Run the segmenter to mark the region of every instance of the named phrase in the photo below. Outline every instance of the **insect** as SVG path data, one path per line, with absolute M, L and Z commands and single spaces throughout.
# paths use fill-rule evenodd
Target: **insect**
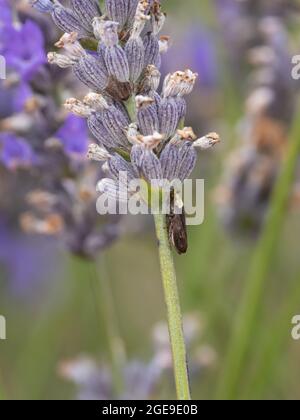
M 186 224 L 186 219 L 184 207 L 180 213 L 181 214 L 176 214 L 175 192 L 173 187 L 171 188 L 170 195 L 170 213 L 166 215 L 167 224 L 167 228 L 169 240 L 171 245 L 176 249 L 177 253 L 181 255 L 186 253 L 188 248 L 188 244 Z

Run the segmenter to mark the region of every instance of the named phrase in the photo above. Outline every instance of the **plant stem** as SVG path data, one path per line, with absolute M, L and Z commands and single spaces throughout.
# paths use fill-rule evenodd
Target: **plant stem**
M 105 0 L 99 0 L 99 4 L 101 12 L 104 14 L 105 12 Z
M 136 122 L 137 116 L 137 111 L 135 101 L 135 97 L 133 94 L 124 104 L 127 110 L 128 114 L 130 118 L 132 123 Z
M 119 332 L 118 320 L 115 311 L 114 297 L 113 297 L 106 265 L 105 257 L 102 255 L 99 262 L 94 262 L 92 266 L 94 272 L 95 286 L 95 294 L 98 296 L 97 301 L 97 307 L 102 311 L 104 319 L 112 367 L 113 381 L 115 392 L 119 395 L 124 391 L 123 386 L 123 376 L 122 372 L 126 361 L 126 354 L 123 341 Z
M 290 196 L 290 190 L 294 177 L 300 150 L 300 119 L 296 117 L 289 144 L 289 146 L 282 170 L 277 182 L 270 207 L 270 212 L 263 232 L 260 240 L 257 246 L 250 269 L 243 298 L 236 317 L 236 322 L 230 342 L 227 356 L 224 365 L 225 366 L 218 392 L 218 398 L 223 399 L 234 399 L 237 395 L 239 383 L 245 364 L 247 353 L 251 343 L 263 295 L 265 283 L 270 271 L 277 248 L 276 246 L 284 220 Z
M 299 308 L 300 292 L 300 273 L 298 273 L 294 280 L 288 297 L 278 317 L 273 321 L 269 332 L 262 343 L 259 354 L 255 362 L 256 367 L 255 371 L 255 375 L 253 378 L 244 394 L 249 396 L 254 399 L 261 398 L 268 389 L 272 379 L 278 372 L 278 366 L 280 365 L 281 357 L 285 348 L 291 341 L 290 335 L 292 326 L 291 325 L 292 318 L 296 313 Z
M 162 214 L 159 214 L 154 216 L 159 247 L 159 253 L 164 292 L 167 310 L 168 324 L 173 358 L 174 374 L 178 400 L 191 400 L 190 392 L 187 365 L 185 344 L 183 330 L 182 320 L 176 276 L 173 259 L 168 239 L 166 223 L 166 216 Z

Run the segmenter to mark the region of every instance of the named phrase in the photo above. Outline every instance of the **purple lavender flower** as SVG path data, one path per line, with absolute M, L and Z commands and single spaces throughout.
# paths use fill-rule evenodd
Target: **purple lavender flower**
M 273 190 L 281 165 L 288 137 L 288 132 L 295 113 L 295 90 L 290 73 L 291 69 L 291 58 L 292 54 L 289 48 L 289 42 L 287 30 L 287 20 L 291 11 L 297 8 L 296 2 L 276 1 L 272 2 L 266 1 L 255 2 L 248 0 L 241 2 L 230 0 L 219 0 L 220 5 L 226 7 L 220 9 L 225 40 L 228 35 L 232 35 L 235 40 L 230 51 L 241 74 L 241 80 L 244 88 L 246 76 L 248 83 L 248 90 L 245 102 L 245 113 L 241 126 L 241 136 L 243 140 L 232 154 L 221 185 L 217 191 L 216 198 L 219 204 L 218 209 L 224 225 L 229 228 L 230 232 L 241 234 L 248 233 L 256 238 L 264 224 Z M 233 12 L 236 15 L 233 26 L 226 20 Z
M 7 66 L 7 80 L 0 80 L 0 116 L 5 117 L 23 110 L 26 103 L 33 95 L 32 89 L 29 83 L 46 62 L 46 54 L 44 48 L 44 37 L 39 27 L 33 21 L 28 20 L 22 25 L 16 25 L 12 20 L 12 8 L 7 1 L 1 0 L 0 37 L 0 52 L 5 58 Z
M 46 55 L 44 49 L 44 37 L 39 27 L 33 22 L 28 20 L 20 27 L 9 26 L 5 28 L 5 37 L 7 40 L 3 48 L 2 53 L 5 57 L 8 68 L 15 71 L 23 81 L 30 81 L 41 67 L 46 63 Z
M 75 114 L 87 119 L 88 125 L 99 143 L 90 147 L 89 156 L 96 160 L 105 162 L 101 169 L 109 176 L 99 184 L 102 195 L 98 202 L 113 197 L 115 202 L 127 201 L 122 192 L 131 193 L 131 187 L 123 177 L 123 171 L 127 174 L 128 180 L 146 182 L 146 191 L 153 187 L 165 205 L 165 184 L 169 185 L 167 200 L 172 200 L 170 213 L 160 212 L 155 216 L 158 238 L 160 244 L 162 273 L 165 278 L 173 264 L 167 238 L 179 253 L 187 252 L 187 244 L 183 205 L 175 188 L 176 181 L 182 182 L 190 176 L 197 159 L 196 149 L 208 148 L 219 142 L 219 136 L 214 133 L 198 139 L 191 128 L 184 126 L 186 111 L 185 97 L 191 93 L 198 76 L 190 70 L 174 72 L 165 78 L 161 92 L 157 92 L 160 76 L 161 54 L 168 49 L 167 37 L 159 37 L 167 16 L 162 11 L 160 0 L 105 0 L 106 15 L 102 16 L 94 1 L 70 0 L 68 9 L 57 3 L 52 3 L 48 0 L 33 0 L 32 2 L 39 10 L 49 12 L 57 26 L 66 32 L 56 44 L 61 51 L 48 53 L 49 62 L 64 68 L 71 68 L 76 77 L 92 90 L 82 101 L 72 98 L 65 105 Z M 171 271 L 172 286 L 165 288 L 169 313 L 170 336 L 178 338 L 171 340 L 173 354 L 179 368 L 175 370 L 178 399 L 190 399 L 184 340 L 174 270 Z M 138 201 L 150 206 L 149 197 L 140 187 Z M 86 244 L 87 230 L 84 216 L 81 240 Z M 83 47 L 88 44 L 96 51 L 93 55 Z M 147 369 L 139 377 L 148 379 L 150 375 Z M 181 217 L 174 213 L 181 209 Z M 77 251 L 87 251 L 81 247 Z M 73 216 L 80 214 L 79 209 Z
M 191 25 L 180 37 L 178 41 L 181 53 L 178 56 L 171 48 L 167 54 L 167 58 L 164 62 L 162 69 L 168 73 L 174 66 L 179 67 L 187 66 L 194 69 L 199 75 L 199 84 L 205 88 L 215 88 L 218 82 L 218 62 L 214 34 L 203 26 L 198 24 L 193 26 Z
M 0 133 L 0 161 L 6 168 L 16 170 L 14 169 L 30 167 L 37 163 L 37 157 L 33 150 L 26 140 L 22 138 L 16 137 L 15 135 L 8 133 Z
M 19 81 L 10 85 L 4 81 L 0 79 L 0 118 L 5 118 L 9 116 L 23 111 L 25 107 L 28 102 L 33 96 L 33 92 L 31 87 L 27 82 Z
M 1 29 L 3 33 L 1 40 L 1 47 L 8 64 L 8 78 L 0 83 L 0 115 L 1 119 L 0 130 L 0 169 L 5 172 L 5 183 L 9 185 L 11 195 L 16 195 L 21 203 L 15 206 L 12 225 L 18 232 L 18 223 L 29 234 L 58 235 L 70 251 L 85 257 L 93 256 L 116 238 L 119 233 L 118 225 L 112 220 L 105 226 L 99 222 L 96 211 L 96 195 L 95 188 L 99 173 L 98 168 L 96 177 L 84 175 L 93 171 L 94 164 L 82 161 L 86 154 L 89 141 L 86 122 L 81 118 L 70 115 L 66 118 L 57 102 L 58 94 L 64 95 L 64 89 L 76 88 L 69 71 L 55 69 L 46 64 L 46 54 L 45 47 L 53 42 L 53 30 L 49 30 L 44 18 L 24 6 L 15 5 L 14 22 L 11 18 L 12 4 L 1 2 Z M 9 206 L 1 211 L 1 217 L 5 218 L 10 211 Z M 10 183 L 17 176 L 18 182 Z M 17 169 L 27 170 L 16 173 Z M 79 184 L 82 178 L 84 185 Z
M 12 20 L 12 11 L 10 6 L 8 0 L 0 0 L 0 29 L 4 28 L 5 26 L 11 24 Z
M 166 19 L 159 0 L 134 2 L 110 0 L 105 1 L 108 18 L 99 17 L 99 9 L 93 17 L 88 13 L 88 22 L 79 20 L 74 8 L 74 2 L 70 1 L 71 9 L 65 9 L 58 6 L 51 6 L 48 0 L 38 0 L 31 3 L 39 9 L 50 12 L 56 24 L 61 28 L 67 31 L 55 45 L 62 51 L 48 54 L 49 62 L 57 65 L 62 68 L 71 68 L 78 79 L 95 92 L 88 94 L 82 101 L 71 98 L 66 103 L 66 107 L 75 114 L 86 118 L 90 129 L 100 145 L 92 145 L 89 154 L 94 159 L 106 162 L 105 168 L 109 178 L 102 179 L 98 186 L 100 193 L 117 199 L 131 194 L 129 182 L 138 179 L 145 179 L 149 184 L 156 179 L 158 189 L 164 189 L 166 179 L 171 184 L 178 180 L 182 182 L 189 177 L 195 166 L 197 158 L 196 148 L 201 149 L 211 147 L 219 141 L 219 137 L 214 133 L 197 140 L 193 130 L 184 126 L 186 107 L 185 97 L 191 93 L 198 75 L 190 70 L 168 74 L 164 81 L 161 95 L 157 92 L 160 76 L 161 54 L 167 50 L 167 38 L 159 36 Z M 87 35 L 93 37 L 97 53 L 92 55 L 84 49 L 80 40 Z M 123 171 L 128 173 L 128 182 L 122 183 L 122 192 L 117 184 Z M 83 2 L 77 1 L 78 11 L 83 12 Z M 135 101 L 131 113 L 126 101 Z
M 69 115 L 66 119 L 64 123 L 54 135 L 62 144 L 66 154 L 72 157 L 76 157 L 76 156 L 81 158 L 86 155 L 88 147 L 88 131 L 87 126 L 85 121 L 80 118 L 73 115 Z
M 16 296 L 22 298 L 37 296 L 42 290 L 41 286 L 49 280 L 49 272 L 44 268 L 47 266 L 58 267 L 57 244 L 48 238 L 40 237 L 32 237 L 23 234 L 10 226 L 9 222 L 0 221 L 0 267 L 6 273 L 7 285 L 11 292 Z

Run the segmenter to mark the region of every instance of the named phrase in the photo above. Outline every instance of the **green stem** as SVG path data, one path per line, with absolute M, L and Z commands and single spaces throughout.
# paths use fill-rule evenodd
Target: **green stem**
M 124 103 L 131 121 L 132 122 L 136 122 L 137 117 L 137 113 L 135 101 L 135 96 L 133 95 Z
M 284 349 L 291 341 L 291 320 L 299 308 L 300 292 L 300 273 L 298 273 L 291 288 L 290 294 L 286 301 L 278 317 L 272 324 L 269 332 L 263 342 L 258 357 L 255 362 L 255 374 L 249 386 L 246 390 L 244 394 L 250 396 L 254 399 L 261 398 L 266 390 L 269 389 L 268 385 L 270 384 L 273 377 L 277 373 L 281 360 L 281 356 Z
M 187 366 L 186 355 L 186 351 L 183 331 L 182 320 L 176 276 L 172 255 L 168 239 L 166 223 L 166 217 L 162 213 L 154 216 L 155 219 L 156 231 L 159 244 L 159 250 L 161 270 L 167 311 L 168 323 L 173 359 L 174 373 L 178 400 L 191 400 Z
M 246 284 L 246 288 L 236 318 L 236 322 L 230 342 L 227 356 L 224 365 L 225 366 L 218 392 L 218 398 L 223 399 L 234 399 L 237 395 L 239 382 L 244 370 L 246 357 L 255 331 L 255 326 L 262 301 L 265 283 L 270 271 L 275 254 L 277 250 L 276 244 L 277 244 L 285 217 L 290 195 L 290 189 L 293 182 L 300 149 L 300 119 L 296 117 L 290 140 L 288 151 L 279 177 L 274 192 L 273 198 L 270 207 L 270 213 L 260 240 L 257 246 Z
M 97 51 L 98 45 L 98 41 L 96 39 L 90 38 L 83 38 L 80 42 L 81 45 L 84 49 L 92 51 Z
M 118 321 L 115 310 L 114 298 L 112 292 L 105 259 L 103 255 L 98 263 L 94 262 L 92 266 L 95 282 L 95 293 L 97 297 L 97 308 L 102 311 L 105 323 L 106 331 L 110 354 L 112 369 L 114 388 L 117 394 L 124 392 L 123 376 L 122 372 L 126 361 L 126 354 L 123 341 L 119 331 Z
M 99 0 L 99 4 L 101 12 L 104 13 L 106 12 L 105 4 L 105 0 Z

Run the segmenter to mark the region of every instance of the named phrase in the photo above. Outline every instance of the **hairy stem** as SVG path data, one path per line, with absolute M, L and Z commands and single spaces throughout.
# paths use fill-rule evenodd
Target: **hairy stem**
M 159 253 L 164 292 L 165 300 L 167 309 L 168 325 L 172 350 L 175 381 L 178 400 L 191 400 L 188 375 L 185 344 L 183 331 L 182 320 L 176 276 L 172 255 L 168 239 L 166 223 L 166 217 L 162 214 L 154 215 L 157 235 L 159 246 Z

